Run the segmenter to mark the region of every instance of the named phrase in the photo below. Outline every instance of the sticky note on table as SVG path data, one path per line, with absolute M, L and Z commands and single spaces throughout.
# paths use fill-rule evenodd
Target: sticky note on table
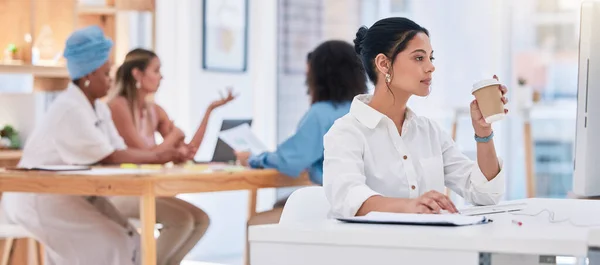
M 163 165 L 161 164 L 143 164 L 139 166 L 142 169 L 162 169 L 163 167 Z
M 134 168 L 132 169 L 138 168 L 138 165 L 130 163 L 124 163 L 119 166 L 122 168 L 126 168 L 130 169 Z

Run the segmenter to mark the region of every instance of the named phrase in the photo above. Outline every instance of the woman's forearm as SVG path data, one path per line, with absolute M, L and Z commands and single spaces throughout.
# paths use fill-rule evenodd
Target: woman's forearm
M 408 199 L 400 198 L 392 198 L 386 197 L 379 195 L 375 195 L 377 196 L 372 196 L 367 199 L 362 205 L 357 212 L 355 216 L 363 216 L 373 211 L 382 212 L 394 212 L 398 213 L 405 212 L 406 206 L 408 203 Z
M 481 171 L 488 180 L 493 180 L 500 171 L 499 162 L 497 156 L 493 139 L 485 143 L 477 143 L 477 159 L 478 165 Z M 480 137 L 484 137 L 488 136 L 492 133 L 491 129 L 487 130 L 483 130 L 474 132 Z
M 185 140 L 180 135 L 173 133 L 171 133 L 164 138 L 162 143 L 161 144 L 157 146 L 157 148 L 161 148 L 163 146 L 170 148 L 177 146 L 182 140 Z
M 199 149 L 200 145 L 203 140 L 211 114 L 214 108 L 213 109 L 212 105 L 207 108 L 207 109 L 201 122 L 189 144 L 190 145 L 196 149 Z
M 154 164 L 160 164 L 169 162 L 171 159 L 166 151 L 146 150 L 136 149 L 128 148 L 130 149 L 119 150 L 115 151 L 108 156 L 101 160 L 100 163 L 105 164 L 115 164 L 128 163 L 143 164 L 147 163 Z

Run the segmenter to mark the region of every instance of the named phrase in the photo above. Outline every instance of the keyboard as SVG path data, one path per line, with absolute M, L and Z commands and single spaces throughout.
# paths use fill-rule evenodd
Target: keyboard
M 459 209 L 459 213 L 462 215 L 466 215 L 471 216 L 478 215 L 493 214 L 497 213 L 514 212 L 523 210 L 527 207 L 527 203 L 503 203 L 498 205 L 482 206 L 476 206 L 468 207 L 463 209 Z

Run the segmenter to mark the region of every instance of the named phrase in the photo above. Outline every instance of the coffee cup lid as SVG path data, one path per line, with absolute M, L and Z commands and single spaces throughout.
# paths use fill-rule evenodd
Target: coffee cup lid
M 501 84 L 498 80 L 494 79 L 487 79 L 480 81 L 473 84 L 473 88 L 471 92 L 472 93 L 482 88 L 492 85 L 499 85 Z

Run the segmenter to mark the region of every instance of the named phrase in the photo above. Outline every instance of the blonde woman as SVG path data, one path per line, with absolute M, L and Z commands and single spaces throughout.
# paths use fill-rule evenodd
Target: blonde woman
M 127 54 L 124 62 L 119 68 L 116 75 L 116 90 L 109 98 L 109 105 L 115 125 L 119 133 L 123 138 L 127 146 L 149 150 L 159 150 L 177 147 L 185 160 L 192 159 L 199 147 L 204 135 L 211 112 L 216 108 L 226 104 L 235 98 L 230 91 L 226 97 L 212 103 L 207 110 L 199 127 L 189 143 L 184 143 L 184 135 L 181 129 L 177 128 L 160 106 L 146 100 L 147 96 L 156 92 L 160 84 L 162 77 L 160 70 L 160 60 L 154 52 L 142 49 L 134 49 Z M 157 242 L 157 260 L 159 265 L 171 265 L 180 264 L 187 253 L 192 249 L 205 233 L 209 225 L 209 217 L 204 211 L 185 201 L 174 197 L 157 198 L 156 205 L 156 216 L 157 222 L 162 224 L 163 228 Z M 132 197 L 115 197 L 111 200 L 122 214 L 130 218 L 139 218 L 139 199 Z M 161 144 L 157 145 L 154 138 L 155 132 L 160 133 L 164 140 Z

